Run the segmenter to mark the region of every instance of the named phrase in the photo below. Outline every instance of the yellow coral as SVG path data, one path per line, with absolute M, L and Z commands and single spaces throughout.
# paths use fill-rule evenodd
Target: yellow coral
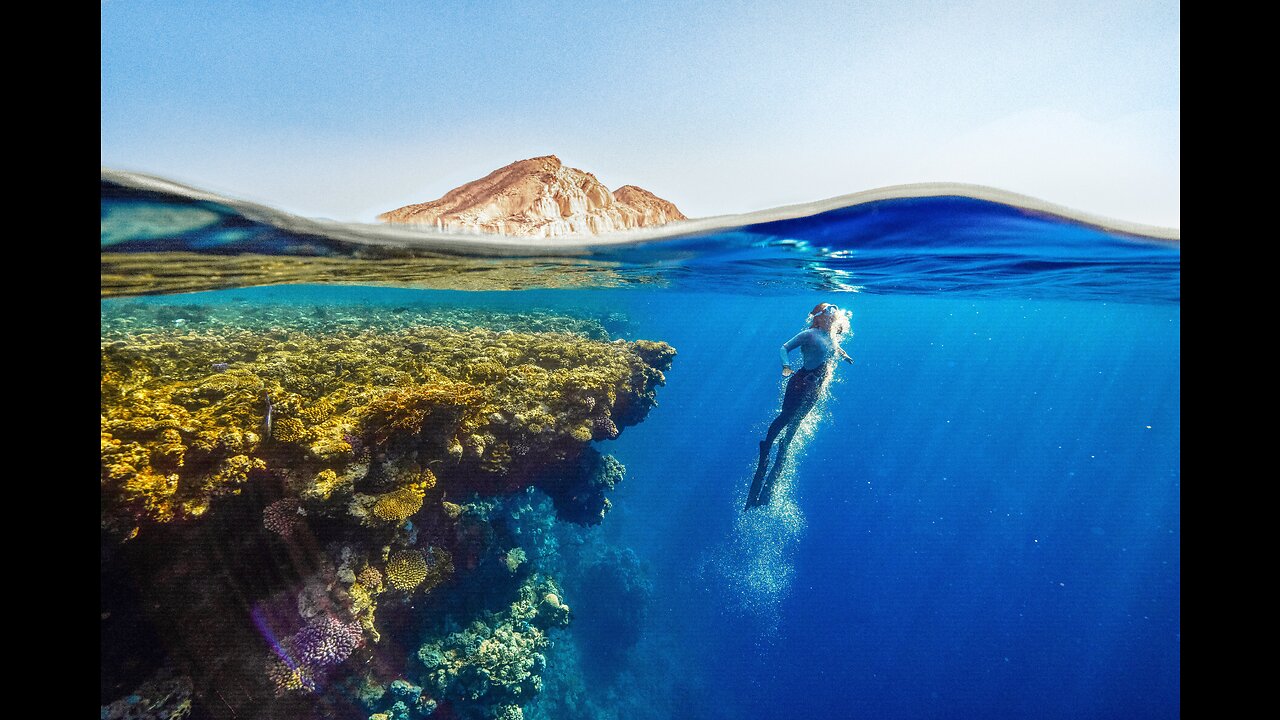
M 322 460 L 331 461 L 339 461 L 353 454 L 353 449 L 350 443 L 340 435 L 335 436 L 331 435 L 319 438 L 310 447 L 311 453 Z
M 276 419 L 272 431 L 272 438 L 283 443 L 297 443 L 302 441 L 307 438 L 307 430 L 300 419 L 289 417 Z
M 299 418 L 309 424 L 314 425 L 322 423 L 334 414 L 335 410 L 331 402 L 323 399 L 306 405 L 299 411 Z
M 475 406 L 480 397 L 480 390 L 466 383 L 450 381 L 444 378 L 433 378 L 431 382 L 411 387 L 394 389 L 371 403 L 365 418 L 365 424 L 370 429 L 375 440 L 381 443 L 396 435 L 413 434 L 420 432 L 429 417 L 434 424 L 454 428 L 462 427 L 464 419 L 468 412 L 475 414 L 477 410 Z
M 573 320 L 586 334 L 495 330 L 417 322 L 323 326 L 308 317 L 216 323 L 194 328 L 141 321 L 151 308 L 130 309 L 129 323 L 106 324 L 109 308 L 105 305 L 102 350 L 102 522 L 121 535 L 146 524 L 198 516 L 219 495 L 237 493 L 251 473 L 279 460 L 291 464 L 268 469 L 296 475 L 296 493 L 324 501 L 360 475 L 361 445 L 395 464 L 412 454 L 415 462 L 439 462 L 454 498 L 474 491 L 494 493 L 513 465 L 563 460 L 578 445 L 601 433 L 601 417 L 622 428 L 642 420 L 674 352 L 664 343 L 603 342 L 604 330 Z M 416 511 L 408 493 L 397 492 L 369 515 L 394 519 Z M 435 475 L 419 469 L 411 480 L 425 493 L 436 487 Z M 265 437 L 268 406 L 272 414 L 272 437 Z M 544 327 L 542 318 L 525 327 Z
M 374 642 L 378 642 L 381 637 L 375 626 L 374 617 L 377 605 L 372 593 L 360 581 L 350 585 L 349 594 L 351 601 L 351 612 L 365 630 L 369 632 Z
M 448 552 L 439 548 L 430 548 L 427 558 L 417 550 L 400 551 L 391 555 L 387 563 L 385 575 L 386 581 L 390 587 L 404 591 L 411 591 L 420 588 L 424 591 L 429 591 L 439 585 L 450 577 L 454 570 L 452 558 Z
M 422 484 L 415 483 L 384 494 L 378 497 L 373 506 L 372 511 L 375 516 L 384 521 L 391 522 L 402 522 L 421 509 L 425 495 Z
M 307 497 L 322 500 L 328 500 L 340 484 L 340 478 L 334 470 L 330 469 L 325 469 L 318 473 L 313 480 L 311 486 L 305 490 L 303 494 Z
M 309 690 L 315 687 L 307 666 L 301 665 L 293 669 L 279 658 L 274 656 L 268 661 L 267 670 L 267 675 L 274 687 L 277 695 L 283 695 L 292 691 Z
M 393 588 L 404 591 L 413 591 L 427 579 L 427 565 L 424 557 L 420 552 L 412 550 L 395 553 L 391 556 L 387 564 L 385 576 L 388 584 Z

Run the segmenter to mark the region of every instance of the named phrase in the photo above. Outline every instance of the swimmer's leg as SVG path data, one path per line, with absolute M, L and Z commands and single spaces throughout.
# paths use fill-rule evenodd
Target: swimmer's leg
M 766 504 L 770 502 L 777 478 L 783 469 L 789 447 L 803 422 L 816 405 L 817 396 L 815 391 L 798 404 L 790 415 L 790 420 L 785 433 L 778 444 L 778 449 L 772 469 L 768 473 L 763 484 L 757 500 L 757 504 Z
M 760 492 L 768 466 L 768 456 L 771 445 L 782 430 L 795 419 L 796 407 L 787 407 L 784 402 L 784 408 L 768 429 L 765 440 L 760 442 L 758 466 L 749 491 L 749 495 L 744 510 L 761 503 Z
M 759 493 L 757 504 L 766 505 L 770 502 L 776 481 L 784 466 L 788 449 L 798 430 L 801 423 L 797 422 L 790 426 L 778 444 L 778 450 L 771 469 L 768 473 Z

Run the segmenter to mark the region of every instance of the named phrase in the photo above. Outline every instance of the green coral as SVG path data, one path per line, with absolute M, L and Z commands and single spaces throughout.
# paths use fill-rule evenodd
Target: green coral
M 480 621 L 474 622 L 464 630 L 450 634 L 440 641 L 426 643 L 420 647 L 417 656 L 425 669 L 424 686 L 441 697 L 463 701 L 504 704 L 526 701 L 541 689 L 540 673 L 546 665 L 544 651 L 550 644 L 542 629 L 508 619 L 492 627 Z
M 519 588 L 519 597 L 505 612 L 472 622 L 466 628 L 423 644 L 415 655 L 424 669 L 423 685 L 441 698 L 450 699 L 471 710 L 484 708 L 483 717 L 499 717 L 516 711 L 542 689 L 542 673 L 546 666 L 545 652 L 551 645 L 549 629 L 568 626 L 570 609 L 559 599 L 560 588 L 551 578 L 535 573 Z
M 527 557 L 525 551 L 519 547 L 510 549 L 504 556 L 504 561 L 506 566 L 510 572 L 515 573 L 521 564 L 527 561 Z

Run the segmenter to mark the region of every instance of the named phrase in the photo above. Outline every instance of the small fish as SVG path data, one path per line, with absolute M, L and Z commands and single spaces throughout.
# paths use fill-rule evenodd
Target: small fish
M 264 393 L 266 404 L 265 419 L 264 423 L 265 431 L 265 437 L 269 439 L 272 433 L 273 407 L 269 393 Z
M 224 362 L 212 363 L 212 369 L 217 372 L 221 373 L 226 371 L 229 367 L 229 363 Z

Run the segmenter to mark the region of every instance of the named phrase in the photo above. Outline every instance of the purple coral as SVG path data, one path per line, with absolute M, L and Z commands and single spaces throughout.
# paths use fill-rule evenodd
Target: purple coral
M 306 666 L 317 667 L 336 665 L 347 659 L 363 640 L 362 628 L 356 623 L 345 623 L 329 615 L 323 615 L 314 619 L 292 637 L 291 642 L 297 660 Z
M 263 523 L 265 528 L 274 532 L 285 538 L 291 537 L 303 524 L 301 505 L 297 499 L 289 497 L 274 501 L 263 510 Z
M 350 433 L 344 433 L 342 437 L 350 446 L 354 455 L 358 457 L 361 457 L 366 449 L 366 447 L 360 436 Z
M 603 437 L 611 439 L 618 437 L 619 431 L 616 425 L 609 416 L 602 416 L 594 419 L 593 423 L 594 427 L 594 434 L 598 437 Z

